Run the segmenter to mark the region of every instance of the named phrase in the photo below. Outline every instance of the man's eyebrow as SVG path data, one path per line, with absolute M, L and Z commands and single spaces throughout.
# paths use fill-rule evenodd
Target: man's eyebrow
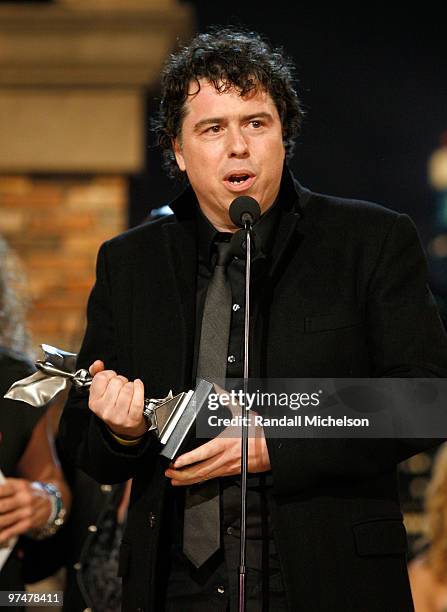
M 272 115 L 269 112 L 263 111 L 264 112 L 254 113 L 242 117 L 242 120 L 247 121 L 255 119 L 273 119 Z
M 225 123 L 226 119 L 223 117 L 212 117 L 210 118 L 206 118 L 199 121 L 194 125 L 194 131 L 200 131 L 200 129 L 207 125 L 216 124 L 220 124 Z M 271 120 L 273 117 L 269 112 L 264 111 L 257 113 L 250 113 L 252 114 L 242 116 L 241 119 L 243 121 L 249 121 L 255 119 L 264 119 Z
M 194 131 L 199 131 L 200 129 L 206 125 L 211 124 L 220 124 L 224 122 L 224 118 L 220 117 L 212 117 L 210 118 L 206 118 L 199 121 L 194 125 Z

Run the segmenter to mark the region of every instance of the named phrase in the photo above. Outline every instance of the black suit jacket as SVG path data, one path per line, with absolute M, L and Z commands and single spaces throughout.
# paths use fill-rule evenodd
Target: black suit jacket
M 408 217 L 373 204 L 318 195 L 300 187 L 286 174 L 282 182 L 288 205 L 282 209 L 273 250 L 275 265 L 269 267 L 264 285 L 254 296 L 252 364 L 252 376 L 278 378 L 413 376 L 444 376 L 447 368 L 447 343 L 432 296 L 428 290 L 426 264 L 414 226 Z M 414 441 L 333 439 L 327 440 L 268 439 L 273 479 L 272 519 L 290 611 L 399 612 L 412 609 L 406 566 L 406 536 L 398 503 L 396 462 L 422 449 L 428 442 Z M 195 312 L 197 244 L 190 192 L 186 192 L 174 205 L 176 214 L 136 228 L 104 244 L 99 251 L 96 283 L 89 301 L 87 330 L 78 361 L 83 368 L 99 358 L 110 368 L 132 379 L 139 377 L 144 381 L 147 395 L 162 398 L 170 388 L 175 392 L 191 388 Z M 70 459 L 99 481 L 113 483 L 134 477 L 127 529 L 122 544 L 121 567 L 124 583 L 123 610 L 153 610 L 154 584 L 158 544 L 167 482 L 157 455 L 158 448 L 149 435 L 139 447 L 124 448 L 114 444 L 101 422 L 88 410 L 86 398 L 71 394 L 61 419 L 61 440 Z

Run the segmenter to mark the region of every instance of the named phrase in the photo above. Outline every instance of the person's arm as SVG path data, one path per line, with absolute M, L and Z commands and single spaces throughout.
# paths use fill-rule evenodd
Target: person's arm
M 63 510 L 68 513 L 71 503 L 71 495 L 54 452 L 52 436 L 47 425 L 47 416 L 43 415 L 34 427 L 32 435 L 22 456 L 16 470 L 18 477 L 5 479 L 5 483 L 0 486 L 0 543 L 5 543 L 10 537 L 24 534 L 29 532 L 38 536 L 46 526 L 50 532 L 54 526 L 47 523 L 60 507 L 56 504 L 55 496 L 48 493 L 43 485 L 50 484 L 60 492 Z
M 439 585 L 433 578 L 423 558 L 416 558 L 409 563 L 408 568 L 411 589 L 415 612 L 438 612 L 435 603 L 436 594 L 439 589 Z
M 173 486 L 188 486 L 215 478 L 241 474 L 241 432 L 239 426 L 229 426 L 221 433 L 211 440 L 186 453 L 179 456 L 165 471 L 165 476 L 169 478 Z M 253 417 L 257 413 L 251 409 L 248 436 L 248 461 L 247 468 L 249 473 L 257 473 L 266 472 L 271 469 L 270 460 L 263 427 L 255 424 Z M 241 407 L 237 404 L 230 407 L 233 416 L 242 416 Z
M 106 242 L 99 251 L 97 263 L 97 279 L 88 301 L 87 316 L 87 328 L 81 349 L 78 356 L 77 367 L 88 369 L 93 365 L 92 374 L 96 374 L 90 392 L 86 391 L 80 392 L 72 388 L 62 414 L 59 427 L 59 444 L 65 460 L 70 464 L 82 469 L 97 481 L 111 484 L 125 481 L 132 478 L 141 461 L 152 451 L 154 446 L 152 437 L 145 433 L 136 445 L 124 445 L 111 435 L 110 428 L 119 436 L 120 428 L 113 427 L 114 418 L 121 415 L 115 414 L 116 400 L 121 391 L 119 383 L 121 376 L 121 387 L 125 385 L 120 367 L 119 350 L 113 310 L 113 297 L 110 288 L 107 252 L 108 246 Z M 97 395 L 101 395 L 101 381 L 114 379 L 107 393 L 107 402 L 103 402 L 98 412 L 96 402 L 89 406 L 89 401 L 95 398 L 95 388 L 100 389 Z M 128 409 L 132 403 L 133 387 L 132 381 L 132 391 L 129 395 Z M 139 395 L 144 395 L 144 390 L 139 386 Z M 104 367 L 105 371 L 98 374 Z M 130 384 L 126 391 L 130 391 Z

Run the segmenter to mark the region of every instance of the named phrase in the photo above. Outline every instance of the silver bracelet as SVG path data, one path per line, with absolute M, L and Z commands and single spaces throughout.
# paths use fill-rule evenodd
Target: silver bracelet
M 52 536 L 61 528 L 65 521 L 66 511 L 63 505 L 62 495 L 59 488 L 54 484 L 35 481 L 30 484 L 32 488 L 39 491 L 44 492 L 48 495 L 51 505 L 51 512 L 46 524 L 39 528 L 33 529 L 28 532 L 28 535 L 34 539 L 41 540 Z

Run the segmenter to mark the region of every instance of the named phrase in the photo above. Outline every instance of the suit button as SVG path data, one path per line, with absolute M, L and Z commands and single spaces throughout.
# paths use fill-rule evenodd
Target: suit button
M 156 515 L 152 512 L 150 512 L 149 515 L 149 526 L 152 528 L 154 528 L 156 523 Z
M 78 571 L 82 568 L 82 564 L 79 562 L 78 562 L 73 565 L 73 568 Z
M 88 531 L 92 533 L 96 533 L 97 531 L 97 526 L 95 525 L 91 525 L 88 527 Z
M 102 484 L 100 487 L 101 491 L 104 493 L 108 493 L 112 491 L 112 486 L 107 484 Z

